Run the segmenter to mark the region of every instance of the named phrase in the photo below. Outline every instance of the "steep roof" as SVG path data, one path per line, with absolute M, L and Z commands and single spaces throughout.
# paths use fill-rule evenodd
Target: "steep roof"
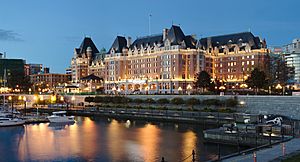
M 143 45 L 143 47 L 146 47 L 147 44 L 151 46 L 151 47 L 154 46 L 154 42 L 156 44 L 160 43 L 163 44 L 163 38 L 162 34 L 157 35 L 149 36 L 137 38 L 132 44 L 130 47 L 132 49 L 133 49 L 135 45 L 138 48 L 142 47 L 140 46 Z
M 77 50 L 76 48 L 76 52 L 78 50 L 80 54 L 85 53 L 88 47 L 91 47 L 93 53 L 99 53 L 98 49 L 97 48 L 94 43 L 90 37 L 85 37 L 80 46 Z
M 112 48 L 113 49 L 115 49 L 113 50 L 117 53 L 121 53 L 124 48 L 127 48 L 127 42 L 126 38 L 121 36 L 117 36 L 112 45 L 109 51 L 107 52 L 110 52 Z
M 218 36 L 214 36 L 200 39 L 201 46 L 202 44 L 206 49 L 208 45 L 207 43 L 209 39 L 211 40 L 211 44 L 213 47 L 231 44 L 238 44 L 245 43 L 249 43 L 250 45 L 253 49 L 257 49 L 260 48 L 261 45 L 259 37 L 255 37 L 251 32 L 243 32 L 241 33 L 237 33 L 222 35 Z
M 80 79 L 81 80 L 102 80 L 104 79 L 97 76 L 94 75 L 94 74 L 90 74 L 92 75 L 89 75 Z
M 171 45 L 180 45 L 181 43 L 185 38 L 185 36 L 183 32 L 179 26 L 171 25 L 173 26 L 169 29 L 171 30 L 168 30 L 167 38 L 171 43 Z
M 187 36 L 186 36 L 184 40 L 185 40 L 186 47 L 189 48 L 195 48 L 197 43 L 197 41 L 193 36 L 189 35 Z

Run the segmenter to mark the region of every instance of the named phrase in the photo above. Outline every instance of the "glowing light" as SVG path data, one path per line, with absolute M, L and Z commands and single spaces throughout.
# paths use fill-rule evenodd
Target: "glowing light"
M 282 89 L 283 87 L 279 84 L 277 84 L 275 88 L 278 89 Z

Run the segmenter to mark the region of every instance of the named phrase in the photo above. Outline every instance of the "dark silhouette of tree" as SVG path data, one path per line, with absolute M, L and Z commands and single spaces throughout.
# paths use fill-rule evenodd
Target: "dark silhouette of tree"
M 255 93 L 257 93 L 259 89 L 264 88 L 267 84 L 268 86 L 268 81 L 266 77 L 266 73 L 265 75 L 264 71 L 261 71 L 257 68 L 255 68 L 251 73 L 251 75 L 246 81 L 247 84 L 251 87 L 255 89 Z
M 196 82 L 195 80 L 194 84 L 196 88 L 200 88 L 202 93 L 203 92 L 205 92 L 203 91 L 207 89 L 205 88 L 209 88 L 211 84 L 211 77 L 206 71 L 202 71 L 199 73 L 197 73 L 196 78 Z

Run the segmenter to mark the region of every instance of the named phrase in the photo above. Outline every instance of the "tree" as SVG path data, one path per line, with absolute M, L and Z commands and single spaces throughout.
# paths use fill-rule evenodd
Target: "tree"
M 261 71 L 257 68 L 256 68 L 251 72 L 251 76 L 246 80 L 246 82 L 250 87 L 254 88 L 256 93 L 258 92 L 258 90 L 264 87 L 268 84 L 268 80 L 266 79 L 266 75 L 264 71 Z
M 292 67 L 288 66 L 283 56 L 280 56 L 276 55 L 272 57 L 270 71 L 268 75 L 269 75 L 270 82 L 270 86 L 272 85 L 279 84 L 283 85 L 287 85 L 289 81 L 293 79 L 294 73 L 295 75 L 294 67 Z
M 201 88 L 201 91 L 204 92 L 204 91 L 207 87 L 208 89 L 211 84 L 211 77 L 206 71 L 202 71 L 199 73 L 197 73 L 196 78 L 196 80 L 194 84 L 196 88 Z

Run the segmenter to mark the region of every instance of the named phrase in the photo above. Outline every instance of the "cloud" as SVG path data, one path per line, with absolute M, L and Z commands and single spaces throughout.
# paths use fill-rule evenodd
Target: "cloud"
M 13 32 L 15 31 L 9 30 L 0 29 L 0 41 L 24 41 L 20 38 L 20 34 Z

